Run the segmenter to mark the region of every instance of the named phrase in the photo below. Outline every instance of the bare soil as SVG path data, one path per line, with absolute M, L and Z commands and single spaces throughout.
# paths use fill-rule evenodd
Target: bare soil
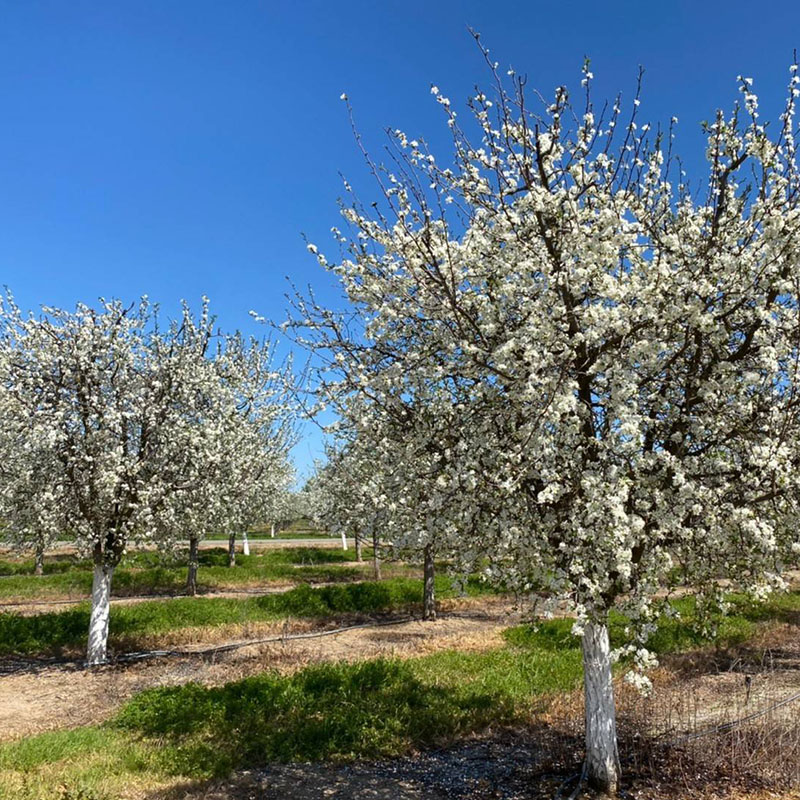
M 625 797 L 650 800 L 800 800 L 800 776 L 792 777 L 793 764 L 776 773 L 768 755 L 758 752 L 765 742 L 778 765 L 798 742 L 777 741 L 776 731 L 798 730 L 800 703 L 791 704 L 779 716 L 769 713 L 734 728 L 736 736 L 729 732 L 701 737 L 693 748 L 671 742 L 685 733 L 699 733 L 769 708 L 800 690 L 800 643 L 795 625 L 773 626 L 743 648 L 673 656 L 653 674 L 654 691 L 648 700 L 619 680 L 617 687 Z M 319 797 L 334 800 L 540 800 L 571 796 L 579 773 L 582 750 L 582 696 L 578 691 L 554 697 L 547 711 L 523 729 L 491 731 L 438 750 L 416 753 L 402 759 L 348 764 L 273 764 L 263 769 L 242 771 L 225 780 L 183 784 L 151 791 L 146 800 L 312 800 Z M 596 794 L 584 787 L 579 797 L 598 798 Z M 744 679 L 751 676 L 749 697 Z
M 5 663 L 6 670 L 16 670 L 0 677 L 0 740 L 16 739 L 43 731 L 68 728 L 97 723 L 109 718 L 131 695 L 150 687 L 176 685 L 194 681 L 207 685 L 218 685 L 272 669 L 288 674 L 310 664 L 331 661 L 353 661 L 383 656 L 406 658 L 445 649 L 480 650 L 499 646 L 502 630 L 517 619 L 514 610 L 505 602 L 482 598 L 480 606 L 468 599 L 443 603 L 443 613 L 437 623 L 410 621 L 395 625 L 358 629 L 318 638 L 249 645 L 214 656 L 193 656 L 166 658 L 88 669 L 75 664 L 48 666 L 35 663 Z M 297 621 L 287 624 L 262 625 L 250 628 L 251 638 L 306 632 L 320 628 L 319 623 Z M 200 650 L 242 640 L 235 636 L 228 641 L 219 638 L 219 632 L 209 631 L 206 639 L 192 633 L 193 643 L 187 650 Z
M 202 785 L 188 783 L 152 791 L 145 800 L 390 800 L 550 800 L 569 797 L 575 785 L 579 742 L 556 742 L 549 731 L 535 726 L 524 730 L 494 732 L 482 737 L 472 738 L 441 750 L 415 754 L 406 758 L 344 765 L 308 764 L 273 765 L 265 769 L 242 771 L 231 779 L 208 782 Z M 690 789 L 678 776 L 666 774 L 658 782 L 635 774 L 625 781 L 623 798 L 639 800 L 800 800 L 800 790 L 734 787 L 729 784 L 700 780 Z M 553 746 L 565 744 L 564 758 L 554 760 L 548 755 Z M 601 796 L 584 786 L 578 796 L 584 800 L 598 800 Z

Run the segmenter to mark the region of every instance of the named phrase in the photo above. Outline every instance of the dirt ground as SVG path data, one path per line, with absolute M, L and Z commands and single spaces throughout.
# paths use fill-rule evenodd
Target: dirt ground
M 444 604 L 441 618 L 435 623 L 416 621 L 351 630 L 318 638 L 288 640 L 276 643 L 251 645 L 214 656 L 173 657 L 110 666 L 88 670 L 76 664 L 48 666 L 36 662 L 12 661 L 0 662 L 0 671 L 7 670 L 0 678 L 0 741 L 14 739 L 47 730 L 68 728 L 100 722 L 110 717 L 131 695 L 150 687 L 176 685 L 194 681 L 207 685 L 218 685 L 272 669 L 288 673 L 313 663 L 344 660 L 351 661 L 384 656 L 409 657 L 447 649 L 479 650 L 499 646 L 503 629 L 517 620 L 516 611 L 506 602 L 482 599 L 479 607 L 468 600 Z M 262 638 L 320 630 L 319 624 L 309 621 L 258 626 L 258 634 Z M 186 650 L 199 650 L 228 643 L 215 638 L 207 641 L 197 640 Z
M 654 691 L 647 700 L 620 681 L 617 687 L 625 798 L 645 800 L 800 800 L 800 762 L 783 764 L 800 744 L 800 701 L 770 712 L 770 708 L 800 691 L 800 646 L 795 625 L 771 627 L 744 648 L 670 657 L 654 674 Z M 546 713 L 523 730 L 491 731 L 442 749 L 413 754 L 405 758 L 343 765 L 319 764 L 271 765 L 263 769 L 242 771 L 227 779 L 203 783 L 183 784 L 149 793 L 147 800 L 470 800 L 542 800 L 570 796 L 580 769 L 582 711 L 581 691 L 555 697 Z M 706 735 L 713 727 L 760 713 L 760 717 L 722 734 Z M 702 735 L 689 746 L 674 741 L 687 733 Z M 580 798 L 598 797 L 585 788 Z M 639 733 L 649 729 L 651 737 L 644 741 Z M 750 692 L 744 681 L 750 675 Z
M 150 792 L 145 800 L 546 800 L 571 797 L 580 769 L 580 741 L 555 740 L 549 731 L 533 725 L 529 729 L 491 732 L 485 736 L 472 738 L 450 747 L 390 760 L 342 765 L 312 764 L 272 765 L 265 769 L 241 771 L 229 779 L 196 784 L 182 784 Z M 680 774 L 667 768 L 658 775 L 624 765 L 623 790 L 620 797 L 632 800 L 800 800 L 800 790 L 786 787 L 776 788 L 736 786 L 712 777 Z M 599 800 L 600 795 L 583 786 L 579 796 L 583 800 Z M 559 745 L 561 757 L 553 758 L 550 752 Z

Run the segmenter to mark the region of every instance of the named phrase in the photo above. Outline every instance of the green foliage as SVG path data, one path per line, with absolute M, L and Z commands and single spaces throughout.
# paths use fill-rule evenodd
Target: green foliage
M 48 732 L 3 745 L 0 749 L 0 770 L 12 768 L 18 770 L 27 771 L 46 763 L 72 758 L 86 751 L 99 749 L 105 746 L 109 739 L 116 740 L 120 738 L 115 732 L 96 727 L 86 727 L 69 730 Z
M 343 614 L 409 610 L 421 602 L 422 582 L 414 579 L 390 579 L 379 582 L 353 583 L 315 588 L 303 584 L 287 592 L 248 598 L 223 598 L 185 597 L 112 606 L 109 630 L 111 647 L 134 647 L 145 638 L 180 629 L 271 621 L 291 617 L 323 617 Z M 27 616 L 0 612 L 0 654 L 49 654 L 82 648 L 88 631 L 89 617 L 89 604 L 82 604 L 70 610 Z M 455 591 L 447 578 L 441 576 L 436 583 L 441 596 L 452 596 Z
M 60 654 L 63 650 L 82 644 L 88 635 L 89 613 L 88 605 L 84 605 L 65 611 L 29 616 L 23 616 L 12 613 L 0 613 L 0 654 L 6 655 L 13 654 Z
M 43 565 L 43 575 L 57 574 L 82 568 L 86 569 L 90 568 L 88 562 L 82 562 L 74 556 L 54 556 L 46 559 Z M 27 559 L 15 560 L 0 560 L 0 577 L 15 575 L 26 575 L 34 573 L 35 564 L 33 559 Z
M 121 782 L 139 775 L 202 778 L 224 775 L 236 768 L 262 765 L 270 761 L 337 760 L 386 757 L 437 744 L 495 725 L 514 724 L 528 717 L 546 695 L 579 687 L 582 673 L 580 641 L 571 634 L 572 619 L 553 619 L 534 626 L 522 625 L 505 631 L 505 646 L 479 653 L 448 651 L 408 660 L 380 659 L 353 664 L 341 663 L 310 666 L 289 677 L 271 672 L 213 688 L 192 684 L 146 690 L 127 703 L 112 722 L 102 726 L 46 734 L 0 746 L 0 786 L 4 776 L 31 776 L 47 782 L 54 773 L 70 791 L 87 791 L 86 797 L 115 797 L 96 788 L 117 775 Z M 752 633 L 755 621 L 800 614 L 800 593 L 776 596 L 762 606 L 734 597 L 735 614 L 721 621 L 715 644 L 725 647 Z M 664 653 L 710 643 L 709 637 L 693 630 L 693 600 L 689 598 L 676 602 L 683 619 L 663 618 L 650 646 Z M 333 592 L 303 588 L 291 602 L 314 611 L 343 604 L 403 601 L 406 589 L 400 581 L 393 587 L 352 597 L 338 591 L 357 587 L 332 587 Z M 624 641 L 626 619 L 615 614 L 611 626 L 612 638 L 617 645 Z M 57 798 L 46 791 L 15 792 L 8 798 Z
M 360 567 L 342 566 L 353 557 L 350 552 L 334 548 L 306 547 L 275 548 L 246 556 L 237 553 L 235 566 L 229 568 L 227 550 L 223 548 L 201 549 L 199 555 L 199 586 L 201 591 L 279 581 L 299 582 L 304 581 L 325 582 L 357 580 L 368 576 L 371 568 L 366 564 Z M 91 560 L 79 560 L 72 557 L 62 561 L 45 562 L 45 576 L 33 576 L 33 561 L 0 561 L 0 574 L 9 575 L 0 579 L 0 598 L 31 599 L 50 599 L 60 597 L 87 596 L 91 593 L 92 565 Z M 187 569 L 185 554 L 165 554 L 154 551 L 136 551 L 126 555 L 115 571 L 112 590 L 115 597 L 154 594 L 180 594 L 185 590 Z

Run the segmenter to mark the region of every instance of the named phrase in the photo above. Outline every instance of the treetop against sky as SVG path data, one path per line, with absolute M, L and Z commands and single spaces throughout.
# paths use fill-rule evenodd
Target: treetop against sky
M 659 6 L 636 3 L 513 4 L 502 9 L 476 1 L 430 3 L 423 13 L 399 3 L 241 2 L 232 6 L 204 0 L 5 4 L 0 35 L 0 88 L 4 109 L 0 132 L 0 283 L 9 285 L 23 309 L 45 304 L 68 307 L 103 296 L 132 301 L 145 293 L 175 316 L 182 298 L 198 303 L 207 294 L 223 328 L 262 333 L 248 311 L 280 322 L 286 315 L 287 275 L 299 287 L 311 283 L 324 303 L 338 303 L 332 283 L 305 249 L 303 235 L 329 252 L 330 227 L 341 224 L 336 203 L 345 176 L 366 204 L 380 196 L 356 146 L 340 95 L 347 92 L 367 148 L 380 159 L 387 126 L 426 140 L 441 161 L 449 154 L 449 134 L 429 87 L 435 83 L 459 107 L 477 84 L 490 91 L 490 75 L 466 27 L 477 29 L 504 71 L 511 66 L 547 97 L 562 83 L 578 92 L 583 57 L 591 57 L 595 97 L 632 99 L 639 64 L 645 68 L 640 120 L 664 125 L 678 117 L 676 144 L 690 181 L 701 179 L 704 144 L 700 123 L 737 99 L 737 74 L 754 78 L 764 120 L 778 118 L 797 37 L 789 2 L 772 5 L 769 14 L 753 15 L 752 4 L 677 2 Z M 294 453 L 301 472 L 322 452 L 321 435 L 313 427 Z

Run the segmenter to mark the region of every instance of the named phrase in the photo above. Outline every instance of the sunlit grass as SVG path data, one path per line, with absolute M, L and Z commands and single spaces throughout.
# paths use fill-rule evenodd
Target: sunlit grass
M 112 649 L 134 649 L 165 633 L 180 630 L 273 621 L 290 618 L 320 618 L 364 613 L 409 611 L 421 605 L 422 585 L 421 580 L 397 578 L 376 582 L 345 583 L 317 588 L 304 584 L 286 592 L 255 597 L 231 598 L 185 597 L 112 606 L 108 638 Z M 85 643 L 89 621 L 89 603 L 66 610 L 28 616 L 12 613 L 0 613 L 0 654 L 43 655 L 79 652 Z M 439 597 L 453 597 L 458 593 L 448 578 L 442 576 L 436 579 Z M 465 588 L 468 594 L 479 594 L 489 590 L 477 581 L 470 581 Z
M 355 557 L 353 552 L 333 548 L 311 547 L 288 547 L 245 555 L 237 554 L 235 567 L 228 567 L 227 550 L 223 548 L 203 549 L 199 555 L 198 585 L 201 592 L 273 583 L 330 582 L 364 579 L 371 577 L 371 566 L 367 562 L 357 566 L 344 566 Z M 34 576 L 32 562 L 0 561 L 0 601 L 75 599 L 91 595 L 92 565 L 90 561 L 67 557 L 62 560 L 47 562 L 44 576 Z M 187 572 L 186 554 L 168 555 L 153 551 L 139 551 L 127 554 L 115 572 L 112 591 L 118 597 L 154 594 L 179 594 L 185 591 Z M 408 575 L 413 569 L 401 564 L 391 564 L 386 567 L 387 576 Z
M 387 757 L 445 743 L 492 726 L 522 723 L 554 693 L 572 690 L 580 684 L 582 670 L 579 640 L 571 635 L 571 619 L 554 619 L 535 626 L 519 626 L 506 630 L 504 647 L 477 653 L 448 651 L 406 660 L 388 659 L 311 666 L 289 676 L 270 672 L 214 688 L 195 684 L 146 690 L 127 703 L 114 720 L 102 726 L 45 734 L 0 747 L 0 785 L 14 790 L 0 797 L 39 800 L 68 796 L 105 800 L 122 796 L 122 788 L 141 784 L 150 787 L 180 779 L 201 779 L 225 775 L 237 768 L 262 765 L 271 761 L 334 760 Z M 727 619 L 719 619 L 715 645 L 722 648 L 748 640 L 761 621 L 793 619 L 800 610 L 800 593 L 776 596 L 760 607 L 735 597 L 736 611 Z M 677 602 L 684 620 L 663 619 L 650 645 L 661 654 L 707 646 L 712 642 L 693 626 L 693 601 L 689 598 Z M 612 624 L 612 637 L 617 645 L 623 642 L 625 620 L 617 615 Z M 65 786 L 73 795 L 58 794 Z

